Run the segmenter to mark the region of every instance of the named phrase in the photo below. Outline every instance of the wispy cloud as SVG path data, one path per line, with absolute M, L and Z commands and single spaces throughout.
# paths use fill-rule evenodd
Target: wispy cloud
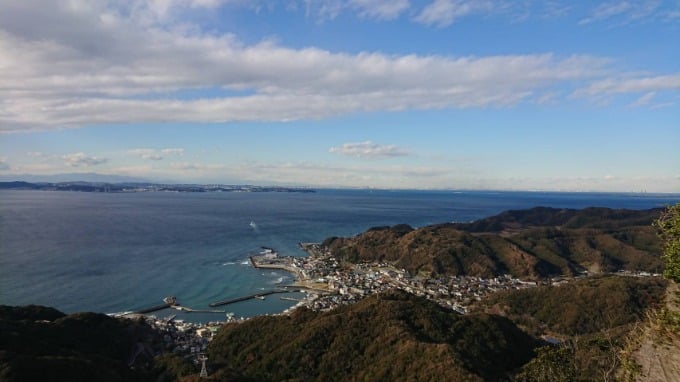
M 648 93 L 658 91 L 675 91 L 680 90 L 680 74 L 671 74 L 673 75 L 651 76 L 621 77 L 608 78 L 591 83 L 589 86 L 579 89 L 574 92 L 574 96 L 595 96 L 605 94 L 613 94 Z
M 319 22 L 323 22 L 334 19 L 344 12 L 348 12 L 355 13 L 358 17 L 363 18 L 377 20 L 393 20 L 397 18 L 411 7 L 410 0 L 304 0 L 306 16 L 314 18 Z
M 330 147 L 329 152 L 342 155 L 360 158 L 384 158 L 404 156 L 409 155 L 409 152 L 395 145 L 381 145 L 374 143 L 371 141 L 363 141 L 365 142 L 350 143 L 346 143 L 340 146 Z
M 656 93 L 657 92 L 648 92 L 640 97 L 629 105 L 629 107 L 640 107 L 649 105 L 650 103 L 653 99 Z
M 107 162 L 109 159 L 89 156 L 82 152 L 81 152 L 67 154 L 62 156 L 65 165 L 72 167 L 87 167 L 99 165 Z
M 535 102 L 538 104 L 544 105 L 555 104 L 557 99 L 559 95 L 557 92 L 548 92 L 541 94 L 536 97 Z
M 163 160 L 165 156 L 170 155 L 178 155 L 180 156 L 184 154 L 184 148 L 169 148 L 161 149 L 139 148 L 136 149 L 128 150 L 129 154 L 140 157 L 143 159 L 156 161 Z
M 627 1 L 616 0 L 601 4 L 594 8 L 590 14 L 579 21 L 580 26 L 596 22 L 600 22 L 610 20 L 615 20 L 620 23 L 625 24 L 653 19 L 667 20 L 673 13 L 677 12 L 677 2 L 674 9 L 671 2 L 666 2 L 658 0 L 649 0 Z
M 623 14 L 629 11 L 633 6 L 630 2 L 626 1 L 617 1 L 601 4 L 594 9 L 591 16 L 587 18 L 583 19 L 578 23 L 585 24 L 609 18 L 615 16 Z
M 392 20 L 400 16 L 404 12 L 409 9 L 411 5 L 409 0 L 349 0 L 348 4 L 352 8 L 356 9 L 360 17 L 364 17 L 382 20 Z
M 434 25 L 440 27 L 445 27 L 450 25 L 458 18 L 472 14 L 489 12 L 493 10 L 495 5 L 492 1 L 484 0 L 435 0 L 425 7 L 414 19 L 417 22 L 427 25 Z

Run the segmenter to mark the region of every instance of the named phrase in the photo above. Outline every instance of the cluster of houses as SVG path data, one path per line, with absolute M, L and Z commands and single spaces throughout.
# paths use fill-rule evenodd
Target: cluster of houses
M 468 276 L 451 276 L 435 278 L 412 276 L 403 269 L 397 269 L 386 263 L 340 264 L 331 254 L 318 244 L 305 244 L 301 247 L 309 253 L 309 257 L 279 257 L 274 250 L 267 248 L 259 256 L 251 258 L 253 265 L 260 267 L 285 269 L 297 274 L 299 283 L 306 286 L 307 297 L 292 308 L 287 310 L 285 314 L 298 307 L 304 306 L 315 311 L 328 311 L 340 306 L 354 303 L 369 295 L 396 289 L 426 298 L 461 314 L 466 314 L 469 306 L 489 294 L 504 290 L 534 287 L 538 283 L 531 281 L 523 281 L 508 275 L 491 278 L 484 278 Z M 172 348 L 174 352 L 193 360 L 198 364 L 209 343 L 224 322 L 210 322 L 206 324 L 189 323 L 171 318 L 162 320 L 148 315 L 147 321 L 163 335 L 166 345 Z M 659 275 L 642 272 L 619 271 L 615 274 L 625 276 L 648 277 Z M 559 285 L 573 278 L 560 277 L 545 281 L 551 285 Z M 242 322 L 231 315 L 226 322 Z M 579 277 L 587 277 L 586 272 Z
M 339 305 L 352 303 L 368 295 L 392 289 L 399 289 L 434 301 L 443 306 L 464 314 L 467 310 L 467 306 L 489 294 L 500 290 L 519 289 L 536 286 L 535 282 L 519 280 L 508 275 L 488 279 L 468 276 L 455 276 L 435 278 L 412 277 L 404 270 L 397 269 L 386 263 L 364 263 L 341 267 L 337 260 L 324 248 L 316 244 L 301 244 L 302 248 L 306 250 L 310 256 L 305 258 L 294 258 L 293 267 L 299 270 L 298 274 L 303 276 L 300 281 L 312 282 L 317 285 L 324 285 L 329 293 L 310 293 L 308 298 L 301 304 L 311 309 L 323 311 L 330 310 Z
M 207 346 L 222 325 L 224 323 L 218 322 L 211 322 L 203 324 L 184 322 L 183 320 L 165 319 L 159 319 L 149 315 L 146 319 L 148 323 L 163 335 L 163 339 L 167 346 L 172 348 L 173 352 L 195 359 L 206 350 Z

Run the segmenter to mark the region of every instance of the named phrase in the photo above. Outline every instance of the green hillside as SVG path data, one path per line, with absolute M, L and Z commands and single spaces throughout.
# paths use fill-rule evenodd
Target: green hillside
M 662 303 L 667 282 L 660 278 L 644 278 L 617 276 L 607 276 L 573 281 L 563 285 L 542 287 L 502 292 L 490 296 L 477 307 L 476 311 L 503 315 L 534 336 L 548 335 L 562 341 L 561 345 L 546 347 L 540 350 L 537 357 L 524 367 L 520 380 L 535 381 L 551 381 L 566 380 L 573 381 L 612 380 L 623 365 L 621 357 L 631 332 L 645 319 L 648 313 Z M 544 373 L 550 369 L 550 376 Z
M 368 297 L 356 303 L 323 313 L 300 309 L 287 316 L 263 316 L 224 326 L 208 347 L 209 369 L 213 381 L 488 381 L 589 381 L 612 377 L 622 366 L 620 356 L 628 335 L 650 310 L 661 302 L 666 282 L 659 278 L 607 276 L 576 280 L 563 285 L 499 292 L 482 301 L 470 315 L 460 315 L 421 298 L 397 290 Z M 102 314 L 84 313 L 66 316 L 52 308 L 34 307 L 19 308 L 0 307 L 0 381 L 149 381 L 198 380 L 197 369 L 171 354 L 163 353 L 158 334 L 144 322 L 111 318 Z M 139 357 L 131 369 L 129 363 L 131 351 L 141 345 L 154 355 Z M 562 344 L 549 345 L 541 339 L 545 335 L 557 338 Z
M 392 292 L 387 294 L 372 296 L 352 305 L 323 313 L 300 310 L 289 316 L 255 318 L 242 324 L 235 324 L 224 327 L 209 348 L 209 355 L 218 379 L 225 380 L 238 377 L 261 381 L 295 380 L 300 381 L 402 381 L 502 380 L 530 359 L 537 341 L 517 328 L 510 320 L 499 316 L 484 314 L 462 316 L 442 308 L 426 300 L 401 292 Z
M 435 225 L 414 229 L 406 225 L 373 228 L 352 238 L 329 238 L 322 244 L 337 258 L 348 262 L 375 261 L 387 261 L 414 274 L 422 273 L 430 276 L 443 275 L 467 275 L 487 277 L 508 273 L 521 278 L 540 278 L 558 275 L 574 276 L 585 271 L 592 273 L 610 272 L 621 270 L 661 272 L 663 266 L 659 256 L 660 242 L 650 223 L 660 215 L 660 210 L 614 210 L 603 208 L 592 208 L 577 210 L 538 207 L 528 210 L 508 211 L 496 216 L 465 224 L 455 223 Z
M 137 357 L 134 364 L 129 364 L 131 352 L 137 346 L 147 347 L 152 352 L 158 349 L 159 339 L 157 333 L 143 322 L 129 320 L 115 319 L 102 314 L 86 313 L 67 315 L 51 308 L 34 306 L 24 307 L 14 307 L 0 306 L 0 381 L 140 381 L 149 380 L 155 375 L 151 369 L 154 354 Z

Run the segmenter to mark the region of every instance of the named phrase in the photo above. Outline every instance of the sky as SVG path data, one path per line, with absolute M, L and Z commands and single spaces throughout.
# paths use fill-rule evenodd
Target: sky
M 31 174 L 98 173 L 167 182 L 413 189 L 466 189 L 649 192 L 680 192 L 680 37 L 680 1 L 456 0 L 1 0 L 0 5 L 0 175 L 5 179 Z

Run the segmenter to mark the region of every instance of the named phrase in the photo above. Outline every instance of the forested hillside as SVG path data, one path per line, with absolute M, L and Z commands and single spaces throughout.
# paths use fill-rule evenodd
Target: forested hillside
M 661 272 L 660 241 L 650 223 L 660 215 L 660 210 L 613 210 L 605 208 L 592 208 L 577 210 L 539 207 L 528 210 L 510 211 L 471 223 L 452 223 L 435 225 L 414 229 L 406 225 L 373 228 L 352 238 L 329 238 L 322 244 L 337 258 L 348 262 L 375 261 L 387 261 L 414 274 L 437 275 L 469 275 L 487 277 L 508 273 L 520 278 L 540 278 L 559 275 L 575 276 L 586 271 L 592 273 L 612 272 L 619 270 Z

